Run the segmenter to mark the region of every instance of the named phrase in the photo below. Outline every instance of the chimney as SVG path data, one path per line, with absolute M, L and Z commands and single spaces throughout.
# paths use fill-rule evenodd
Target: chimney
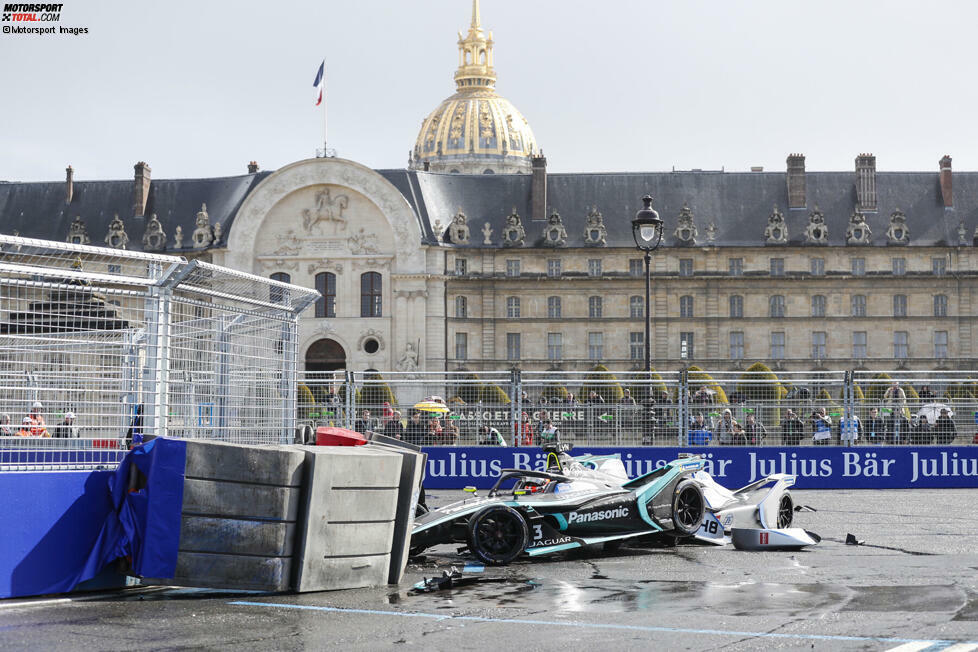
M 427 172 L 430 171 L 430 161 L 426 160 L 423 163 L 423 171 Z
M 147 204 L 151 180 L 151 168 L 144 162 L 139 162 L 134 166 L 135 174 L 133 192 L 133 216 L 144 216 Z
M 542 151 L 538 155 L 531 158 L 532 166 L 531 195 L 531 219 L 535 221 L 545 221 L 547 218 L 546 212 L 547 204 L 547 190 L 546 159 Z
M 805 156 L 802 154 L 790 154 L 786 161 L 787 171 L 786 175 L 788 195 L 788 208 L 806 208 L 806 185 Z
M 66 204 L 70 204 L 72 200 L 73 196 L 73 169 L 70 164 L 66 169 Z
M 876 177 L 876 157 L 871 154 L 860 154 L 856 159 L 856 186 L 858 210 L 863 211 L 877 211 Z
M 952 159 L 949 155 L 945 155 L 939 162 L 940 176 L 940 183 L 941 193 L 943 200 L 943 204 L 945 208 L 953 208 L 952 185 Z
M 259 171 L 259 167 L 256 161 L 250 161 L 247 168 L 249 174 L 254 174 Z

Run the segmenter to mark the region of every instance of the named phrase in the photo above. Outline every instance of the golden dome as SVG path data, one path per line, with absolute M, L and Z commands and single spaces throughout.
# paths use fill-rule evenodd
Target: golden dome
M 459 32 L 459 66 L 455 74 L 457 92 L 445 100 L 423 121 L 410 161 L 410 169 L 423 169 L 426 163 L 431 171 L 470 173 L 530 173 L 531 157 L 537 149 L 534 137 L 525 118 L 508 100 L 496 94 L 492 32 L 487 37 L 481 29 L 478 0 L 473 0 L 472 22 L 466 37 Z

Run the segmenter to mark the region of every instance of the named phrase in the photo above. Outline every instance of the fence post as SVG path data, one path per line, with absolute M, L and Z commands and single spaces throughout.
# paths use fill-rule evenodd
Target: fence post
M 854 428 L 853 420 L 855 407 L 854 404 L 854 373 L 850 370 L 844 371 L 843 416 L 845 422 L 845 426 L 850 429 Z M 840 428 L 840 445 L 844 435 L 842 426 Z
M 285 444 L 294 441 L 296 425 L 297 393 L 296 339 L 297 315 L 290 315 L 288 319 L 282 323 L 282 343 L 283 347 L 282 364 L 282 433 L 280 437 L 281 443 Z
M 679 413 L 678 417 L 679 423 L 677 429 L 677 440 L 676 445 L 681 447 L 687 439 L 687 432 L 689 424 L 689 419 L 687 414 L 688 406 L 687 402 L 688 398 L 688 369 L 684 366 L 680 371 L 679 379 L 678 398 Z
M 344 384 L 346 388 L 344 399 L 344 404 L 343 427 L 353 430 L 355 418 L 354 420 L 355 395 L 357 390 L 354 383 L 355 379 L 354 373 L 350 370 L 344 370 Z
M 510 401 L 511 423 L 514 441 L 514 446 L 519 446 L 522 432 L 521 422 L 520 418 L 522 413 L 522 385 L 521 370 L 518 368 L 511 369 L 510 386 L 510 396 L 515 398 Z

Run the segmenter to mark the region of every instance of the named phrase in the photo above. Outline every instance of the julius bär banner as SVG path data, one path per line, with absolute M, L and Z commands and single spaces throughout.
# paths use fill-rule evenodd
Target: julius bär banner
M 687 448 L 610 448 L 588 447 L 575 448 L 572 454 L 619 454 L 631 478 L 644 474 L 676 458 L 679 452 L 703 452 L 706 460 L 706 470 L 727 487 L 736 488 L 773 473 L 796 474 L 798 489 L 978 488 L 978 447 L 953 446 L 945 447 L 866 447 L 759 448 L 719 447 L 698 451 Z M 428 458 L 425 483 L 426 488 L 458 489 L 468 485 L 484 488 L 490 488 L 504 468 L 544 470 L 546 456 L 538 447 L 425 447 Z

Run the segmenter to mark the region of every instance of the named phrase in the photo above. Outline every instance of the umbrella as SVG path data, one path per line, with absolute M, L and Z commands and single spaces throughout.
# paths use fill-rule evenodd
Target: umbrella
M 449 408 L 442 403 L 431 401 L 423 401 L 414 405 L 414 409 L 423 412 L 442 414 L 449 412 Z
M 949 416 L 953 416 L 953 411 L 949 405 L 942 403 L 929 403 L 921 406 L 916 414 L 920 417 L 925 417 L 931 425 L 935 424 L 940 414 L 941 410 L 948 410 Z

